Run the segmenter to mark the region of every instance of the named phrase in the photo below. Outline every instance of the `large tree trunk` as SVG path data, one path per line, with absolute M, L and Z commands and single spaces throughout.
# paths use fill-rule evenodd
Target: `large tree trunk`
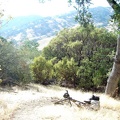
M 108 79 L 106 88 L 105 93 L 111 96 L 112 98 L 118 85 L 118 81 L 120 80 L 120 35 L 118 35 L 117 44 L 117 48 L 116 52 L 115 59 L 112 70 Z

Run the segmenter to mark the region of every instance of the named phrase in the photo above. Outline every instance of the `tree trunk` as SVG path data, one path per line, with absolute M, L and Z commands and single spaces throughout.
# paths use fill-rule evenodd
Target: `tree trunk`
M 117 48 L 116 52 L 115 59 L 112 70 L 108 79 L 106 88 L 105 92 L 106 94 L 111 96 L 112 98 L 118 85 L 118 83 L 120 79 L 120 34 L 118 35 L 117 44 Z

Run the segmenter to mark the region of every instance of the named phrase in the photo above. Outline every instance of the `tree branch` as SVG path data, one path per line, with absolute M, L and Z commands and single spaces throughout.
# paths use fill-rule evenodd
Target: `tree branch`
M 110 6 L 115 10 L 116 8 L 120 8 L 119 4 L 114 0 L 107 0 Z

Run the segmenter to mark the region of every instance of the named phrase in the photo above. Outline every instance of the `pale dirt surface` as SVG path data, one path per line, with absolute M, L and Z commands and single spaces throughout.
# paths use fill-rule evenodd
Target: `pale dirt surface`
M 0 92 L 0 96 L 4 103 L 7 103 L 5 107 L 6 108 L 12 110 L 7 112 L 3 114 L 6 115 L 7 113 L 7 118 L 6 116 L 0 117 L 0 120 L 120 120 L 120 101 L 115 100 L 107 97 L 103 95 L 101 95 L 101 106 L 100 110 L 96 111 L 91 111 L 86 109 L 80 108 L 79 108 L 73 103 L 71 108 L 69 104 L 67 104 L 67 103 L 63 105 L 55 105 L 54 102 L 59 100 L 63 98 L 63 94 L 65 93 L 65 89 L 64 88 L 54 87 L 49 87 L 37 86 L 37 89 L 23 90 L 16 90 L 15 88 L 14 92 L 8 92 L 10 93 L 4 92 L 5 93 Z M 69 89 L 69 92 L 72 97 L 73 98 L 82 101 L 90 97 L 92 93 L 86 93 Z

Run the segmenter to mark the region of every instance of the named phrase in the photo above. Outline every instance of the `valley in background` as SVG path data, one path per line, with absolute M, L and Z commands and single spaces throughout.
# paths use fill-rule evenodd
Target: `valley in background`
M 28 40 L 33 40 L 38 42 L 39 44 L 40 42 L 40 49 L 46 45 L 48 44 L 43 43 L 44 39 L 46 43 L 50 43 L 48 42 L 49 40 L 50 42 L 51 37 L 57 35 L 59 32 L 60 31 L 66 28 L 70 28 L 78 25 L 77 21 L 75 21 L 76 11 L 72 11 L 70 12 L 65 14 L 49 17 L 51 16 L 46 17 L 38 16 L 32 15 L 34 16 L 22 16 L 13 18 L 6 24 L 5 22 L 7 21 L 3 21 L 3 27 L 1 27 L 0 32 L 0 36 L 1 36 L 8 40 L 8 41 L 12 41 L 14 44 L 19 45 L 21 44 L 21 42 L 27 39 Z M 110 18 L 110 14 L 111 16 L 113 12 L 111 8 L 109 7 L 94 7 L 96 8 L 91 8 L 90 11 L 92 13 L 94 24 L 98 27 L 108 27 L 109 22 Z M 48 41 L 47 42 L 46 39 L 47 38 Z

